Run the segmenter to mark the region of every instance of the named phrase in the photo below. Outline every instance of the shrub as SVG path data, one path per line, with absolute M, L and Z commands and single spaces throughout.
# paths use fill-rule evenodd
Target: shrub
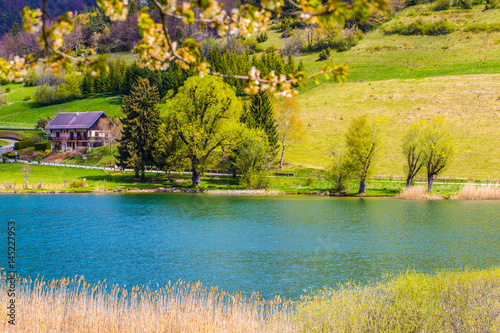
M 80 180 L 76 180 L 72 181 L 69 185 L 70 188 L 87 187 L 88 187 L 88 184 L 82 179 Z
M 37 151 L 42 151 L 49 150 L 50 152 L 50 146 L 51 148 L 50 142 L 39 142 L 34 144 L 34 149 Z
M 304 42 L 303 38 L 299 35 L 297 35 L 292 37 L 285 40 L 283 51 L 285 55 L 292 54 L 295 56 L 300 56 L 302 50 L 304 46 Z
M 262 33 L 258 35 L 256 39 L 258 41 L 256 42 L 262 43 L 268 40 L 268 36 L 267 33 L 263 32 Z
M 33 145 L 40 142 L 40 137 L 37 135 L 35 135 L 31 137 L 31 140 Z
M 431 21 L 424 21 L 419 19 L 412 22 L 407 23 L 397 20 L 392 21 L 382 27 L 382 31 L 386 34 L 413 35 L 428 35 L 432 36 L 445 35 L 451 33 L 456 30 L 455 26 L 449 22 L 445 20 Z
M 472 33 L 487 32 L 489 33 L 494 32 L 500 32 L 500 23 L 493 23 L 489 24 L 485 23 L 477 23 L 469 25 L 463 29 L 464 32 L 474 32 Z
M 8 86 L 5 90 L 5 93 L 10 93 L 11 92 L 11 88 L 9 87 Z
M 329 58 L 330 54 L 330 48 L 327 48 L 323 50 L 319 53 L 319 60 L 327 60 Z
M 27 101 L 31 99 L 32 96 L 30 95 L 25 95 L 25 98 L 24 96 L 23 101 Z
M 32 139 L 26 139 L 28 140 L 24 140 L 16 142 L 15 141 L 14 148 L 17 150 L 26 148 L 32 146 L 33 144 L 31 140 Z
M 455 0 L 454 2 L 454 6 L 459 7 L 461 7 L 463 9 L 472 9 L 473 1 L 471 0 Z
M 291 25 L 293 20 L 291 17 L 287 16 L 281 20 L 281 29 L 283 33 L 282 36 L 284 38 L 290 37 L 292 34 L 292 29 Z
M 450 8 L 450 0 L 437 0 L 436 3 L 435 1 L 431 7 L 432 12 L 433 11 L 441 11 L 446 10 Z

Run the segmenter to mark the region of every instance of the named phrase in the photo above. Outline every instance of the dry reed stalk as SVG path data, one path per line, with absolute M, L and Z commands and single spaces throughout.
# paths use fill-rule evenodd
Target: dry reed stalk
M 404 188 L 401 192 L 397 197 L 398 198 L 410 200 L 438 200 L 442 199 L 442 197 L 434 195 L 433 195 L 428 192 L 427 191 L 425 186 L 412 186 L 409 188 Z
M 1 321 L 0 332 L 103 332 L 107 333 L 122 332 L 274 332 L 291 331 L 286 315 L 291 303 L 277 298 L 266 302 L 256 292 L 249 297 L 238 294 L 229 294 L 217 288 L 202 287 L 200 283 L 191 284 L 180 281 L 174 284 L 169 284 L 163 288 L 152 289 L 150 285 L 135 286 L 130 290 L 119 288 L 117 284 L 108 289 L 105 281 L 94 284 L 85 283 L 83 277 L 67 278 L 48 282 L 38 278 L 34 280 L 24 279 L 17 283 L 16 301 L 17 321 L 15 326 L 8 324 L 6 320 Z M 5 271 L 0 281 L 1 289 L 0 303 L 7 304 L 6 279 Z
M 207 194 L 222 195 L 230 195 L 235 196 L 233 195 L 250 196 L 260 196 L 275 195 L 279 195 L 283 193 L 277 190 L 268 190 L 262 189 L 258 190 L 254 190 L 248 189 L 250 190 L 207 190 L 206 192 Z
M 499 184 L 492 184 L 484 186 L 478 185 L 478 186 L 470 184 L 466 184 L 461 190 L 458 196 L 458 199 L 463 200 L 487 200 L 500 199 L 500 188 Z

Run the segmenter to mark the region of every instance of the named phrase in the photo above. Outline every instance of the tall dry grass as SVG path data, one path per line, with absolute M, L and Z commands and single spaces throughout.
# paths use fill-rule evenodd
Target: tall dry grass
M 397 197 L 398 198 L 410 200 L 438 200 L 443 199 L 442 197 L 435 195 L 430 194 L 425 186 L 412 186 L 409 188 L 404 188 L 401 192 Z
M 500 268 L 475 271 L 445 272 L 432 275 L 411 272 L 364 286 L 347 283 L 335 289 L 327 289 L 294 302 L 285 302 L 278 297 L 266 302 L 255 293 L 248 297 L 238 294 L 228 294 L 216 288 L 204 288 L 198 283 L 192 284 L 179 282 L 160 288 L 152 289 L 150 285 L 135 287 L 130 290 L 122 289 L 115 285 L 107 288 L 106 282 L 90 285 L 81 278 L 55 280 L 48 282 L 41 279 L 19 281 L 17 285 L 17 323 L 15 328 L 4 319 L 0 321 L 0 332 L 106 332 L 325 332 L 500 332 Z M 0 304 L 8 304 L 6 277 L 3 273 L 0 283 Z
M 492 184 L 484 186 L 467 184 L 463 187 L 459 193 L 457 198 L 463 200 L 487 200 L 500 199 L 500 186 L 497 184 Z
M 249 297 L 238 294 L 229 294 L 217 288 L 207 288 L 198 283 L 193 284 L 180 282 L 152 290 L 150 285 L 136 286 L 129 290 L 114 285 L 107 289 L 106 281 L 96 284 L 90 284 L 75 276 L 73 279 L 62 279 L 49 281 L 24 279 L 18 282 L 16 295 L 17 313 L 17 322 L 15 326 L 10 325 L 2 318 L 0 326 L 0 332 L 31 332 L 35 333 L 76 332 L 128 332 L 277 332 L 288 331 L 287 315 L 290 303 L 277 298 L 266 302 L 256 292 Z M 4 272 L 1 282 L 1 289 L 0 304 L 8 304 L 6 276 Z

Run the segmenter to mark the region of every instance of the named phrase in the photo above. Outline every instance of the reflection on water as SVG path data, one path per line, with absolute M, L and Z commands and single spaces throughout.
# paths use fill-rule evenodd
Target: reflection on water
M 232 197 L 191 194 L 128 194 L 116 195 L 73 194 L 53 195 L 0 195 L 2 221 L 16 221 L 19 235 L 17 239 L 19 274 L 35 276 L 39 274 L 49 278 L 72 277 L 76 274 L 85 276 L 88 281 L 95 282 L 107 278 L 109 282 L 127 286 L 150 282 L 164 285 L 170 280 L 200 281 L 206 285 L 217 285 L 228 291 L 260 291 L 266 298 L 275 294 L 295 298 L 306 290 L 315 289 L 351 280 L 363 282 L 379 278 L 386 272 L 396 272 L 408 269 L 430 272 L 442 269 L 470 267 L 477 268 L 496 266 L 500 261 L 500 201 L 471 202 L 449 201 L 407 201 L 388 199 L 329 198 L 302 196 L 256 197 Z M 2 242 L 0 249 L 5 252 L 6 243 Z

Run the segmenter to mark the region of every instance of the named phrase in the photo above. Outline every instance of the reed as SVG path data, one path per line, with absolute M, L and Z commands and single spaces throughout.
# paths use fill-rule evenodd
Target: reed
M 412 272 L 383 279 L 367 285 L 345 284 L 333 289 L 328 289 L 306 296 L 295 302 L 283 300 L 278 296 L 266 302 L 256 292 L 247 297 L 239 293 L 229 294 L 216 287 L 207 288 L 198 283 L 191 284 L 180 281 L 163 287 L 147 285 L 135 286 L 128 290 L 115 285 L 108 287 L 105 280 L 96 284 L 89 284 L 81 277 L 47 281 L 42 278 L 16 280 L 16 326 L 9 325 L 6 319 L 0 321 L 0 332 L 100 332 L 105 333 L 128 332 L 330 332 L 500 332 L 500 272 L 500 268 L 454 272 L 443 272 L 432 275 Z M 6 272 L 0 275 L 0 304 L 8 304 Z
M 397 197 L 398 198 L 410 200 L 437 200 L 444 199 L 441 197 L 436 195 L 430 194 L 427 190 L 425 186 L 412 186 L 409 188 L 404 188 L 401 192 Z
M 499 184 L 492 184 L 484 186 L 478 185 L 479 186 L 468 184 L 461 189 L 458 195 L 458 199 L 463 200 L 487 200 L 500 199 L 500 188 Z
M 270 301 L 264 301 L 257 292 L 247 297 L 239 293 L 230 294 L 216 287 L 212 288 L 203 287 L 200 283 L 191 284 L 180 281 L 163 287 L 147 285 L 135 286 L 128 290 L 115 285 L 108 287 L 105 280 L 96 284 L 89 284 L 81 277 L 76 276 L 72 279 L 66 278 L 58 280 L 46 281 L 42 278 L 21 280 L 17 282 L 16 293 L 16 312 L 17 322 L 15 326 L 8 324 L 6 320 L 0 321 L 0 332 L 104 332 L 108 333 L 117 332 L 273 332 L 288 331 L 287 314 L 290 303 L 277 297 Z M 6 275 L 4 271 L 1 280 L 1 304 L 8 304 Z

